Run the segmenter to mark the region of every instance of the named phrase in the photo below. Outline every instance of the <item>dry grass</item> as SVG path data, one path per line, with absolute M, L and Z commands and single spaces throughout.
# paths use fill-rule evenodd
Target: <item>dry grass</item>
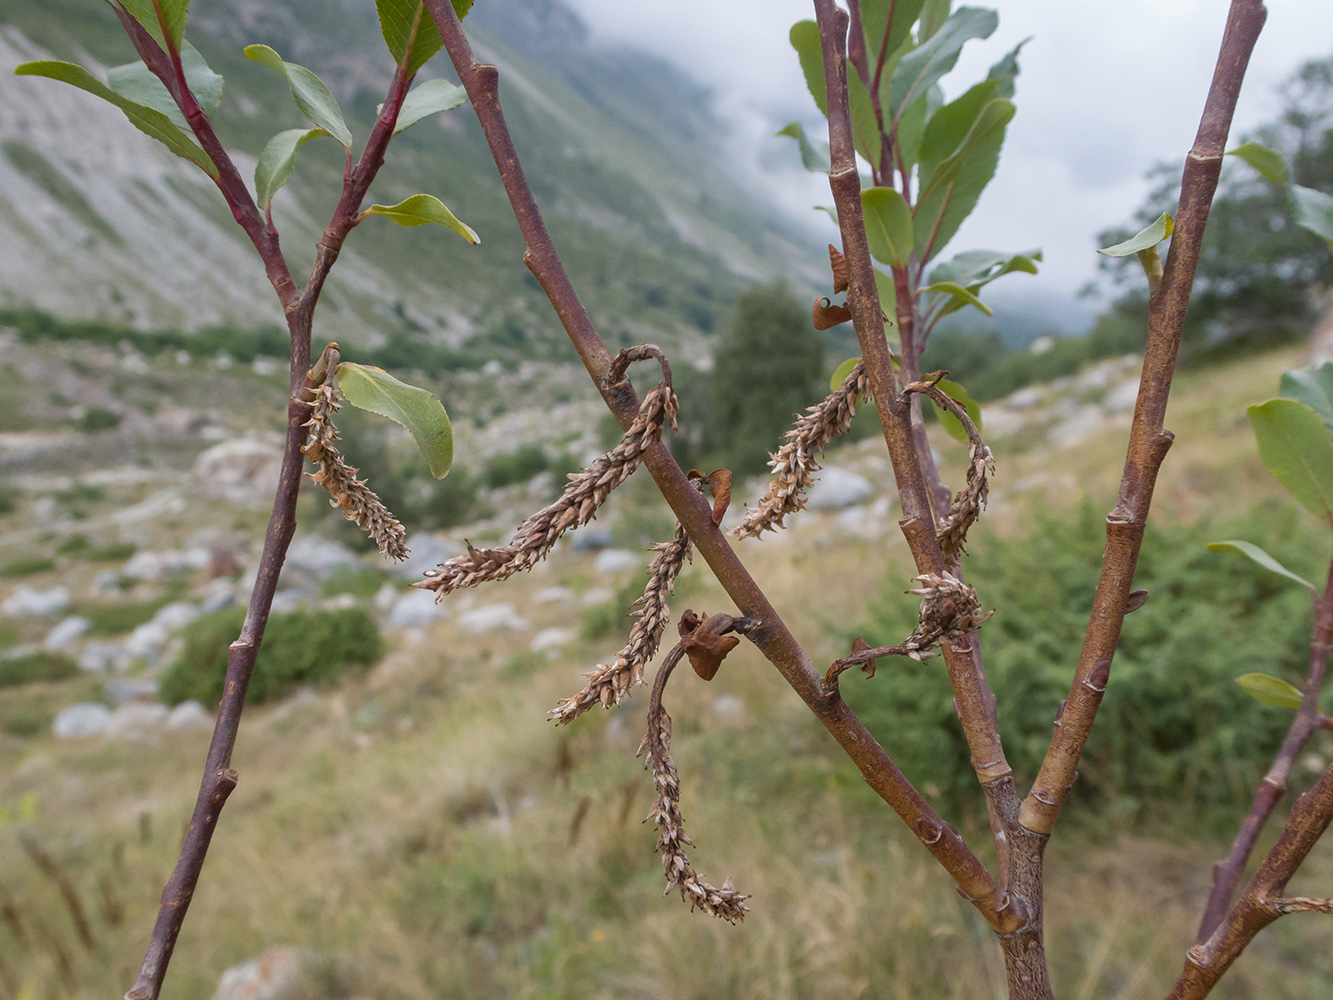
M 526 652 L 533 631 L 578 617 L 576 609 L 528 601 L 538 587 L 587 583 L 588 557 L 561 550 L 534 572 L 465 600 L 515 602 L 532 629 L 473 637 L 451 619 L 395 651 L 362 680 L 248 713 L 234 763 L 241 773 L 183 932 L 164 997 L 209 997 L 222 970 L 279 943 L 304 947 L 324 957 L 313 978 L 321 997 L 720 998 L 848 998 L 996 1000 L 1005 994 L 999 952 L 984 925 L 760 658 L 743 645 L 710 685 L 683 671 L 666 693 L 695 861 L 716 883 L 729 875 L 754 898 L 744 925 L 728 926 L 663 897 L 652 829 L 639 823 L 652 801 L 650 777 L 633 757 L 647 707 L 644 687 L 616 713 L 591 712 L 566 730 L 546 722 L 546 712 L 621 641 L 577 642 L 556 659 Z M 35 999 L 118 996 L 132 978 L 196 788 L 207 735 L 178 734 L 154 744 L 57 742 L 48 737 L 0 742 L 0 995 L 30 984 Z M 1207 891 L 1208 868 L 1223 846 L 1184 824 L 1128 836 L 1073 817 L 1056 836 L 1049 857 L 1048 939 L 1057 994 L 1075 1000 L 1126 1000 L 1163 994 L 1177 972 Z M 874 547 L 835 530 L 830 517 L 806 513 L 788 536 L 742 544 L 742 552 L 818 662 L 841 656 L 828 625 L 858 619 L 888 569 L 912 576 L 905 546 L 893 531 Z M 1174 511 L 1239 507 L 1276 491 L 1243 445 L 1249 433 L 1233 419 L 1243 403 L 1265 398 L 1286 358 L 1274 356 L 1187 386 L 1170 419 L 1180 438 L 1158 491 Z M 1333 926 L 1318 916 L 1294 916 L 1265 932 L 1224 983 L 1227 998 L 1327 998 L 1333 973 Z M 1118 447 L 1111 433 L 1059 457 L 1059 467 L 1110 508 L 1116 475 L 1103 467 Z M 21 850 L 21 834 L 37 839 L 73 879 L 89 917 L 95 946 L 81 945 L 61 896 Z M 683 573 L 671 611 L 727 609 L 722 593 L 697 564 Z M 1325 895 L 1333 878 L 1333 843 L 1320 846 L 1295 890 Z M 997 450 L 1001 486 L 1033 474 L 1038 456 Z M 997 505 L 996 524 L 1017 531 L 1026 503 L 1012 494 Z M 947 466 L 956 469 L 964 449 L 940 444 Z M 1033 491 L 1063 503 L 1068 491 Z

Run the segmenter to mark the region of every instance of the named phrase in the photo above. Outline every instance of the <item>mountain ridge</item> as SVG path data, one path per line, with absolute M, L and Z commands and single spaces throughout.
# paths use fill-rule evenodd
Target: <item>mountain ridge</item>
M 740 288 L 753 279 L 818 279 L 815 241 L 725 178 L 709 147 L 725 127 L 708 112 L 708 92 L 659 59 L 597 49 L 577 15 L 553 0 L 523 0 L 478 8 L 467 21 L 478 52 L 499 65 L 506 110 L 529 177 L 578 288 L 610 344 L 651 338 L 701 354 Z M 251 325 L 281 320 L 261 267 L 207 177 L 138 134 L 112 107 L 53 81 L 10 76 L 20 60 L 74 57 L 99 73 L 131 52 L 114 17 L 75 0 L 19 0 L 0 20 L 0 66 L 7 95 L 0 116 L 0 234 L 8 248 L 0 274 L 0 306 L 32 305 L 68 317 L 186 328 L 215 323 Z M 483 236 L 476 249 L 443 232 L 402 231 L 374 219 L 353 234 L 328 286 L 318 323 L 321 335 L 372 342 L 389 335 L 418 337 L 455 346 L 482 338 L 509 347 L 559 351 L 560 336 L 543 298 L 521 265 L 522 245 L 473 114 L 465 107 L 416 126 L 396 138 L 370 198 L 387 203 L 421 190 L 437 195 Z M 302 124 L 278 78 L 240 56 L 240 42 L 262 41 L 322 74 L 363 137 L 391 72 L 370 6 L 293 0 L 278 5 L 229 0 L 193 11 L 189 36 L 229 83 L 217 126 L 245 177 L 269 133 Z M 275 217 L 295 273 L 304 272 L 340 186 L 343 157 L 332 142 L 303 148 L 293 182 L 274 200 Z M 446 75 L 442 55 L 428 65 L 429 74 Z M 674 106 L 674 120 L 652 112 Z

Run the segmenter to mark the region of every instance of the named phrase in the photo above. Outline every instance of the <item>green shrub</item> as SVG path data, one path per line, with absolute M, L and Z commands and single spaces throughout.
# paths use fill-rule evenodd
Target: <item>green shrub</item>
M 89 560 L 95 562 L 123 562 L 132 557 L 138 550 L 138 546 L 131 542 L 120 542 L 92 548 L 86 551 L 86 555 Z
M 7 578 L 15 578 L 28 576 L 50 571 L 56 567 L 53 558 L 35 557 L 14 560 L 0 567 L 0 577 Z
M 57 554 L 74 554 L 84 552 L 88 549 L 90 542 L 86 535 L 79 534 L 75 534 L 64 539 L 56 549 Z
M 1253 670 L 1274 673 L 1302 683 L 1313 615 L 1306 592 L 1249 561 L 1204 550 L 1207 541 L 1230 537 L 1252 540 L 1298 571 L 1306 571 L 1313 557 L 1293 509 L 1277 506 L 1240 523 L 1214 527 L 1149 528 L 1133 586 L 1150 591 L 1148 603 L 1126 619 L 1105 699 L 1082 761 L 1075 793 L 1095 803 L 1137 807 L 1154 798 L 1174 798 L 1204 806 L 1233 804 L 1249 796 L 1290 722 L 1291 712 L 1259 704 L 1241 691 L 1234 679 Z M 988 680 L 998 699 L 1000 728 L 1006 753 L 1021 782 L 1034 778 L 1049 740 L 1057 707 L 1066 695 L 1083 640 L 1105 540 L 1105 522 L 1087 506 L 1063 519 L 1041 518 L 1026 538 L 998 539 L 976 532 L 964 570 L 986 608 L 999 608 L 980 633 Z M 942 660 L 883 659 L 873 679 L 846 676 L 843 693 L 912 781 L 945 795 L 969 793 L 975 782 Z M 902 593 L 909 584 L 896 578 L 887 582 L 869 623 L 856 632 L 874 644 L 900 642 L 916 625 L 917 600 Z
M 321 595 L 327 597 L 346 594 L 358 597 L 370 597 L 377 593 L 385 579 L 384 575 L 378 570 L 353 563 L 343 563 L 334 567 L 321 585 Z
M 91 433 L 114 428 L 121 422 L 121 416 L 111 411 L 97 407 L 91 407 L 85 411 L 79 425 L 83 431 Z
M 81 607 L 78 613 L 90 621 L 89 634 L 96 636 L 120 635 L 128 632 L 152 619 L 157 612 L 168 602 L 167 598 L 152 601 L 135 603 L 94 605 Z
M 626 638 L 633 623 L 632 606 L 642 595 L 647 575 L 637 575 L 618 588 L 613 598 L 585 610 L 582 617 L 581 636 L 586 639 Z
M 37 682 L 51 682 L 65 680 L 80 673 L 77 664 L 66 656 L 55 653 L 40 651 L 12 658 L 0 659 L 0 687 L 8 687 Z
M 367 611 L 356 608 L 336 611 L 302 610 L 272 616 L 268 623 L 246 700 L 258 703 L 278 698 L 298 684 L 330 682 L 352 666 L 367 666 L 377 661 L 382 653 L 382 640 L 375 620 Z M 226 609 L 199 618 L 183 630 L 185 647 L 178 659 L 169 667 L 160 684 L 160 698 L 170 705 L 192 698 L 213 706 L 221 699 L 225 681 L 228 647 L 239 633 L 245 609 Z
M 489 461 L 484 474 L 484 479 L 487 486 L 493 489 L 527 481 L 548 468 L 549 463 L 543 448 L 536 444 L 525 444 L 514 452 L 496 456 Z

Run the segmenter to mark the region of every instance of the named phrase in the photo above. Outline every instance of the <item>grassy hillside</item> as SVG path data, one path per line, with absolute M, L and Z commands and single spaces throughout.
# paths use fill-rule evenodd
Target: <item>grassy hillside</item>
M 668 692 L 694 860 L 703 875 L 755 894 L 745 924 L 731 928 L 662 896 L 653 832 L 639 822 L 651 804 L 651 781 L 635 757 L 645 700 L 556 729 L 544 713 L 621 644 L 629 622 L 551 652 L 531 652 L 533 638 L 548 627 L 602 628 L 609 591 L 635 588 L 636 571 L 594 572 L 595 555 L 563 548 L 534 572 L 492 589 L 450 596 L 441 623 L 397 636 L 395 648 L 366 675 L 248 711 L 235 760 L 241 783 L 228 804 L 163 996 L 209 997 L 222 970 L 279 944 L 308 949 L 310 995 L 355 997 L 994 998 L 1004 977 L 990 933 L 762 659 L 741 647 L 710 685 L 681 674 Z M 145 743 L 14 734 L 0 735 L 0 981 L 32 983 L 35 998 L 113 996 L 130 981 L 195 793 L 207 733 L 164 733 Z M 1082 1000 L 1160 995 L 1175 977 L 1226 838 L 1226 810 L 1201 814 L 1175 803 L 1112 802 L 1070 814 L 1049 851 L 1047 933 L 1057 994 Z M 793 530 L 741 549 L 817 663 L 845 650 L 845 632 L 908 583 L 911 562 L 888 512 L 876 523 L 810 511 L 793 518 Z M 1160 526 L 1214 522 L 1288 500 L 1260 465 L 1243 414 L 1298 357 L 1287 350 L 1184 376 L 1166 421 L 1178 438 L 1158 482 Z M 1112 506 L 1125 430 L 1114 421 L 1067 446 L 1035 430 L 994 437 L 999 473 L 982 531 L 1023 539 L 1039 510 L 1063 518 L 1086 498 L 1098 512 Z M 1266 930 L 1226 980 L 1228 998 L 1326 997 L 1333 935 L 1324 921 L 1292 919 Z M 0 721 L 98 694 L 94 677 L 0 689 Z M 28 529 L 36 487 L 3 522 L 0 562 L 43 555 L 71 525 Z M 629 539 L 631 522 L 657 538 L 671 526 L 634 483 L 601 520 Z M 57 886 L 24 854 L 24 837 L 38 843 L 67 875 L 90 929 L 83 944 Z M 684 571 L 671 609 L 722 610 L 728 603 L 698 564 Z M 885 488 L 891 473 L 873 438 L 829 456 Z M 1317 894 L 1333 875 L 1333 843 L 1320 844 L 1293 890 Z M 470 630 L 468 611 L 512 602 L 519 627 Z M 77 552 L 23 579 L 37 585 L 89 576 Z M 84 501 L 84 525 L 102 524 L 98 542 L 116 540 L 106 506 L 128 496 Z M 933 437 L 950 481 L 960 478 L 964 449 L 944 436 Z M 159 546 L 199 527 L 172 513 L 155 524 Z M 983 841 L 984 817 L 974 804 L 949 816 Z M 882 682 L 855 675 L 845 682 L 862 694 Z M 1324 543 L 1305 547 L 1311 567 L 1328 556 Z M 736 501 L 753 500 L 761 485 L 740 484 Z M 1292 531 L 1315 537 L 1300 513 Z M 1327 760 L 1327 733 L 1310 750 Z M 1004 615 L 1006 595 L 984 594 Z M 226 504 L 206 517 L 233 517 Z
M 699 346 L 721 322 L 738 289 L 751 278 L 805 274 L 819 259 L 802 237 L 727 175 L 718 155 L 726 139 L 699 89 L 657 59 L 593 48 L 562 6 L 515 0 L 470 24 L 478 52 L 500 65 L 505 108 L 524 166 L 572 275 L 608 342 L 655 340 Z M 94 0 L 19 1 L 0 14 L 0 64 L 9 111 L 0 114 L 0 235 L 16 252 L 0 283 L 0 306 L 35 305 L 58 315 L 188 329 L 219 322 L 242 326 L 281 320 L 262 271 L 206 176 L 133 130 L 111 106 L 55 82 L 8 75 L 22 60 L 54 57 L 88 62 L 97 70 L 129 61 L 133 53 L 110 9 Z M 478 338 L 508 348 L 555 342 L 556 325 L 537 286 L 521 265 L 522 243 L 474 115 L 467 106 L 418 125 L 397 139 L 370 197 L 388 205 L 421 190 L 440 196 L 483 237 L 475 248 L 434 226 L 407 231 L 373 218 L 353 235 L 322 302 L 322 333 L 353 343 L 374 343 L 398 333 L 457 345 Z M 292 0 L 268 8 L 230 2 L 194 12 L 189 36 L 228 83 L 218 131 L 247 177 L 264 142 L 276 131 L 304 124 L 278 77 L 240 55 L 245 43 L 263 42 L 320 73 L 336 93 L 357 137 L 366 136 L 392 69 L 369 4 L 339 5 Z M 343 152 L 330 140 L 303 149 L 294 181 L 275 201 L 275 216 L 295 273 L 304 273 L 340 188 Z M 451 75 L 441 54 L 425 75 Z M 530 41 L 547 28 L 543 45 Z

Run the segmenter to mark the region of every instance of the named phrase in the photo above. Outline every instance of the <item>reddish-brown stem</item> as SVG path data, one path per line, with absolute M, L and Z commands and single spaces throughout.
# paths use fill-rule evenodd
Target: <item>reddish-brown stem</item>
M 1208 940 L 1189 949 L 1183 971 L 1166 1000 L 1202 1000 L 1260 930 L 1287 913 L 1310 909 L 1327 912 L 1315 901 L 1283 898 L 1286 885 L 1333 819 L 1333 767 L 1329 767 L 1310 791 L 1299 797 L 1292 810 L 1285 829 L 1234 906 Z
M 1201 944 L 1211 937 L 1226 916 L 1236 887 L 1260 833 L 1274 809 L 1285 793 L 1291 768 L 1310 737 L 1321 725 L 1318 702 L 1333 639 L 1333 563 L 1331 563 L 1325 592 L 1315 598 L 1315 624 L 1312 637 L 1304 696 L 1286 737 L 1268 772 L 1260 784 L 1251 809 L 1242 824 L 1227 856 L 1213 867 L 1213 885 L 1196 939 Z
M 936 815 L 843 700 L 825 686 L 822 678 L 712 520 L 709 503 L 692 485 L 661 442 L 645 454 L 644 464 L 696 547 L 743 615 L 759 623 L 746 634 L 782 675 L 857 765 L 866 781 L 902 817 L 992 925 L 1004 931 L 1022 926 L 1027 918 L 1020 904 L 1010 901 L 954 829 Z M 525 263 L 537 278 L 605 401 L 622 425 L 628 425 L 639 407 L 637 397 L 627 380 L 610 381 L 610 355 L 590 321 L 560 261 L 525 178 L 498 99 L 498 74 L 494 66 L 477 62 L 449 0 L 426 0 L 426 6 L 439 29 L 451 60 L 477 114 L 526 243 Z
M 230 764 L 244 703 L 287 550 L 296 528 L 295 516 L 304 463 L 302 450 L 310 408 L 301 389 L 308 388 L 313 316 L 326 276 L 355 220 L 356 211 L 381 164 L 411 79 L 401 67 L 396 71 L 386 100 L 358 164 L 350 173 L 334 215 L 318 247 L 310 279 L 302 292 L 297 290 L 277 243 L 276 233 L 262 218 L 232 161 L 220 144 L 205 114 L 190 95 L 182 74 L 162 76 L 165 54 L 134 20 L 120 15 L 146 64 L 167 84 L 182 107 L 197 136 L 227 182 L 218 184 L 235 216 L 256 245 L 285 313 L 291 339 L 290 373 L 286 439 L 280 473 L 256 581 L 239 638 L 229 646 L 226 681 L 192 819 L 176 865 L 162 893 L 158 915 L 142 967 L 125 1000 L 156 1000 L 205 860 L 218 814 L 238 779 Z M 250 223 L 260 218 L 258 235 Z
M 1204 230 L 1216 186 L 1231 120 L 1248 60 L 1267 13 L 1260 0 L 1233 0 L 1216 68 L 1195 142 L 1186 162 L 1176 223 L 1159 292 L 1151 298 L 1147 346 L 1124 471 L 1116 505 L 1107 518 L 1107 543 L 1090 622 L 1063 715 L 1033 787 L 1022 806 L 1020 824 L 1037 834 L 1050 834 L 1075 777 L 1077 766 L 1107 686 L 1112 658 L 1120 636 L 1158 470 L 1173 439 L 1163 428 L 1163 421 Z
M 145 65 L 162 81 L 174 98 L 203 149 L 219 172 L 214 181 L 237 222 L 250 239 L 264 264 L 268 278 L 285 310 L 294 308 L 300 296 L 279 245 L 278 235 L 256 204 L 234 163 L 224 149 L 209 120 L 190 91 L 177 58 L 173 60 L 141 25 L 118 4 L 112 6 Z
M 903 514 L 900 523 L 920 573 L 943 573 L 948 567 L 936 534 L 935 519 L 912 425 L 909 401 L 899 394 L 883 329 L 882 313 L 864 226 L 848 103 L 846 77 L 846 16 L 837 11 L 832 0 L 816 0 L 815 5 L 821 36 L 828 99 L 831 160 L 830 184 L 838 212 L 849 284 L 847 297 L 894 472 Z M 972 654 L 944 643 L 943 652 L 977 777 L 985 786 L 1011 773 L 991 714 L 989 692 Z

